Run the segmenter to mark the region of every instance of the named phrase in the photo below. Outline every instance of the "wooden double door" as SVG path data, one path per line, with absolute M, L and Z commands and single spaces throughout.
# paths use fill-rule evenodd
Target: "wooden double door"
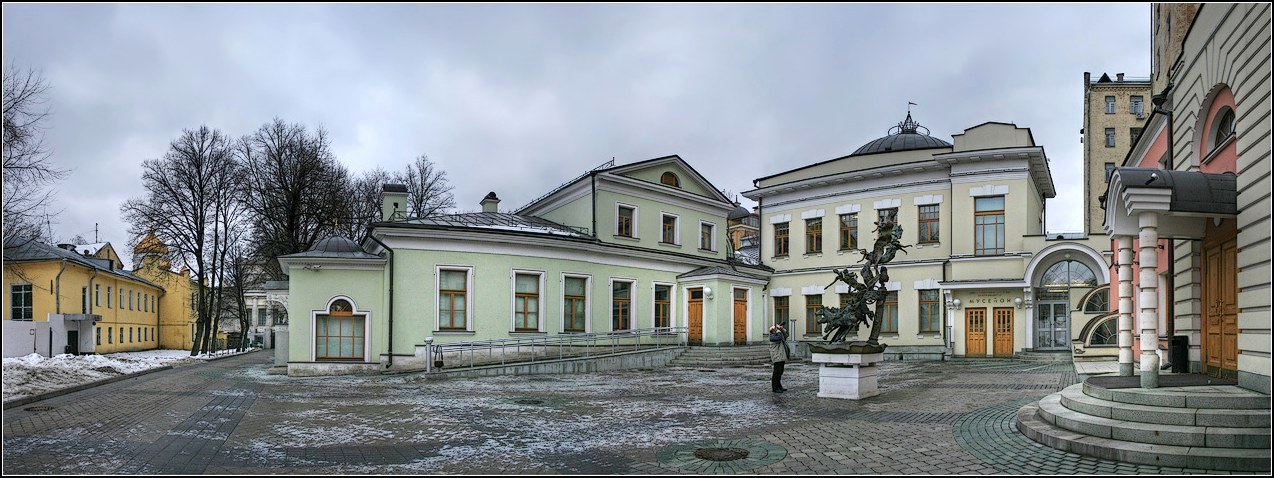
M 966 326 L 966 356 L 986 356 L 988 338 L 987 329 L 989 324 L 993 328 L 992 341 L 994 357 L 1013 357 L 1013 308 L 993 308 L 992 322 L 988 324 L 988 308 L 965 308 Z
M 1203 338 L 1202 351 L 1204 372 L 1209 375 L 1233 380 L 1237 378 L 1238 327 L 1237 322 L 1237 238 L 1231 235 L 1225 239 L 1204 243 L 1203 252 L 1203 315 L 1202 332 Z

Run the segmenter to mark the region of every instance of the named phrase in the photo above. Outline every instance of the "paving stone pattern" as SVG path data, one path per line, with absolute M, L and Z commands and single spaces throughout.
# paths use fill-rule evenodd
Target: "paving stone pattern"
M 790 363 L 783 379 L 788 393 L 770 393 L 768 366 L 711 369 L 673 368 L 576 375 L 511 376 L 440 380 L 419 375 L 297 378 L 267 374 L 273 351 L 264 351 L 140 376 L 7 410 L 3 418 L 3 473 L 8 474 L 912 474 L 1180 474 L 1217 472 L 1123 464 L 1059 451 L 1032 442 L 1017 432 L 1013 416 L 1019 407 L 1081 380 L 1070 365 L 1008 360 L 965 360 L 949 362 L 887 362 L 880 367 L 880 396 L 858 401 L 817 398 L 817 365 Z M 749 458 L 711 463 L 708 468 L 685 454 L 712 442 L 749 450 Z

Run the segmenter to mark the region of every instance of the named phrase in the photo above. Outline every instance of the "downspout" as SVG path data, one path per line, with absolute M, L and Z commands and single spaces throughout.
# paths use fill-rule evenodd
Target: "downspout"
M 98 269 L 94 267 L 93 272 L 88 283 L 88 289 L 87 293 L 90 294 L 90 297 L 86 297 L 87 307 L 88 314 L 93 314 L 94 300 L 91 299 L 96 299 L 96 294 L 94 294 L 94 282 L 95 278 L 98 273 Z
M 55 277 L 55 286 L 54 290 L 55 296 L 55 314 L 61 314 L 60 307 L 60 277 L 64 271 L 67 263 L 65 257 L 61 261 L 61 265 L 58 273 Z
M 597 230 L 597 212 L 596 207 L 597 203 L 596 176 L 595 172 L 590 173 L 592 206 L 592 227 L 593 235 L 597 238 L 600 236 Z
M 393 250 L 380 240 L 378 239 L 369 231 L 367 237 L 378 244 L 388 252 L 388 267 L 389 281 L 388 290 L 389 296 L 387 316 L 388 316 L 388 359 L 387 368 L 392 367 L 393 361 L 393 283 L 394 279 L 393 268 Z

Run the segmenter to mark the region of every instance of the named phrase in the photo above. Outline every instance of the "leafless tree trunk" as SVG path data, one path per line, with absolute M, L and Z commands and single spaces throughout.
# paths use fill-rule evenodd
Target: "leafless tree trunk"
M 215 333 L 215 324 L 221 308 L 218 290 L 225 279 L 225 269 L 231 238 L 227 225 L 243 216 L 238 198 L 243 184 L 241 170 L 234 156 L 229 138 L 219 131 L 202 126 L 195 130 L 186 130 L 173 142 L 164 157 L 143 162 L 143 182 L 146 192 L 145 197 L 129 199 L 121 207 L 122 216 L 130 223 L 130 232 L 136 239 L 152 231 L 169 247 L 171 256 L 194 272 L 197 292 L 195 298 L 197 314 L 195 339 L 190 355 L 210 351 Z
M 346 211 L 342 216 L 349 219 L 343 221 L 339 224 L 336 233 L 356 241 L 361 240 L 369 225 L 381 220 L 380 195 L 384 184 L 396 181 L 389 173 L 380 168 L 375 168 L 364 173 L 352 181 L 346 194 Z
M 47 188 L 65 177 L 68 171 L 54 167 L 44 141 L 42 122 L 50 111 L 45 104 L 49 86 L 39 73 L 31 70 L 21 70 L 9 62 L 3 72 L 3 233 L 5 240 L 15 237 L 34 237 L 46 242 L 53 240 L 41 226 L 40 217 L 53 196 L 53 191 Z
M 454 198 L 452 193 L 453 187 L 449 184 L 445 171 L 438 168 L 429 159 L 427 155 L 421 155 L 414 160 L 397 179 L 406 184 L 408 191 L 408 204 L 411 210 L 411 214 L 416 217 L 427 217 L 442 214 L 455 207 Z
M 251 191 L 245 195 L 246 205 L 253 216 L 256 228 L 253 239 L 255 254 L 270 278 L 281 278 L 282 274 L 275 258 L 282 255 L 306 251 L 317 241 L 335 232 L 346 202 L 344 195 L 347 190 L 348 172 L 336 160 L 325 131 L 320 128 L 311 135 L 303 125 L 286 123 L 277 118 L 239 141 L 237 151 L 245 167 Z

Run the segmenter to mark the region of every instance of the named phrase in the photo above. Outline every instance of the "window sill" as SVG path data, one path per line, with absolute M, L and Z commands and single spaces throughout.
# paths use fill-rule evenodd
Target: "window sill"
M 437 330 L 432 333 L 435 335 L 447 335 L 470 336 L 477 334 L 475 331 L 467 330 Z
M 679 244 L 663 242 L 661 242 L 657 243 L 661 246 L 680 249 L 681 245 Z
M 511 336 L 526 336 L 547 335 L 547 333 L 542 331 L 530 330 L 516 330 L 514 331 L 510 331 L 509 334 Z
M 789 256 L 785 255 L 781 255 L 783 256 L 774 256 L 770 258 L 773 260 L 785 260 L 789 259 Z
M 818 257 L 822 257 L 823 253 L 821 251 L 817 251 L 819 252 L 807 253 L 802 256 L 803 258 Z
M 1236 134 L 1231 134 L 1219 144 L 1215 147 L 1202 159 L 1201 164 L 1209 164 L 1213 159 L 1219 155 L 1219 153 L 1231 144 L 1236 141 Z
M 616 235 L 614 235 L 613 238 L 627 241 L 640 242 L 640 239 L 635 237 Z
M 718 252 L 716 250 L 699 248 L 698 251 L 704 253 L 710 253 L 714 254 Z

